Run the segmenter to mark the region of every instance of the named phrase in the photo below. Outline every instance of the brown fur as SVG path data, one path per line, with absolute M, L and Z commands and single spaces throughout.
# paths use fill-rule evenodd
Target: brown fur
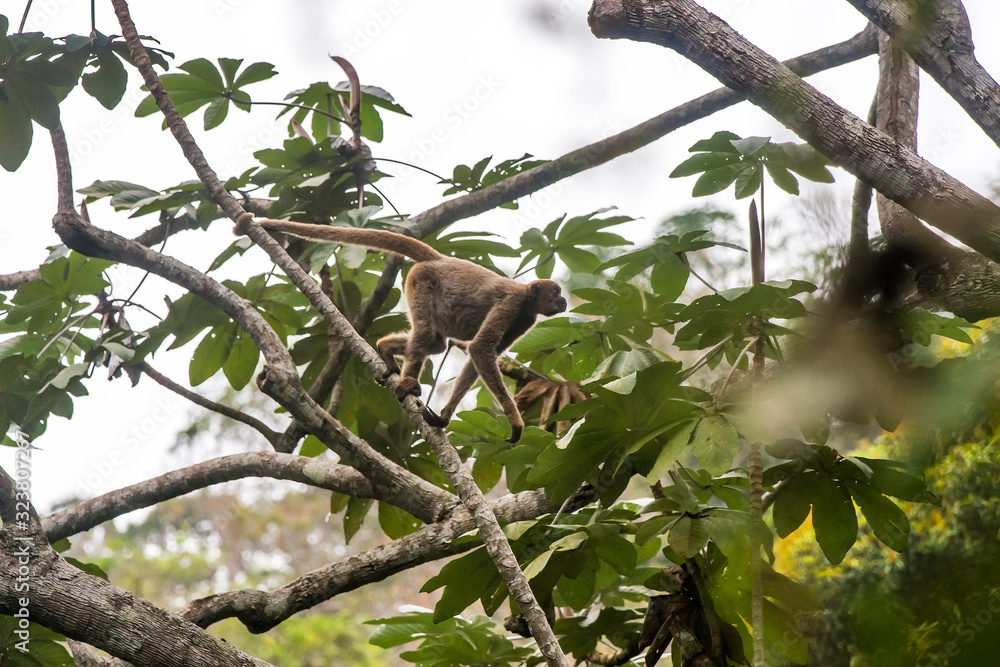
M 387 231 L 325 226 L 274 220 L 258 220 L 264 228 L 310 239 L 350 244 L 402 255 L 416 261 L 404 284 L 412 330 L 408 335 L 391 335 L 378 340 L 376 347 L 392 372 L 399 372 L 394 356 L 403 356 L 402 377 L 396 389 L 397 398 L 420 394 L 418 376 L 427 355 L 444 352 L 448 338 L 468 342 L 467 349 L 470 359 L 457 378 L 451 395 L 440 416 L 425 408 L 425 417 L 432 425 L 444 427 L 462 398 L 480 375 L 510 421 L 512 430 L 511 442 L 518 441 L 524 422 L 504 383 L 497 364 L 497 357 L 534 324 L 538 315 L 552 315 L 565 311 L 567 304 L 558 284 L 550 280 L 540 280 L 525 284 L 500 276 L 483 267 L 468 261 L 443 255 L 419 240 Z

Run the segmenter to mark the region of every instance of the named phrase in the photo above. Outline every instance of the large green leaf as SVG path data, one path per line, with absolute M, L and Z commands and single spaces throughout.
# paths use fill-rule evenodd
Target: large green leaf
M 817 540 L 824 554 L 833 566 L 839 564 L 856 541 L 858 528 L 857 516 L 850 493 L 843 483 L 828 476 L 819 476 L 816 480 L 813 499 L 812 521 Z
M 713 475 L 718 476 L 728 471 L 739 448 L 739 435 L 731 423 L 723 415 L 714 415 L 701 419 L 695 429 L 690 443 L 692 451 L 706 470 Z

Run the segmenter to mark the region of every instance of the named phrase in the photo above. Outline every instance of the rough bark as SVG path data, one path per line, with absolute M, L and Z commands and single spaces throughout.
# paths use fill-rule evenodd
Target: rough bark
M 885 32 L 948 92 L 995 143 L 1000 147 L 1000 87 L 975 57 L 970 23 L 964 7 L 959 0 L 847 0 L 860 12 Z
M 45 538 L 34 509 L 24 510 L 26 495 L 18 491 L 12 478 L 0 470 L 0 572 L 0 613 L 11 615 L 22 609 L 21 600 L 25 600 L 30 619 L 71 639 L 80 640 L 139 666 L 164 667 L 181 664 L 193 667 L 213 667 L 217 665 L 256 666 L 269 664 L 245 654 L 223 641 L 208 634 L 197 626 L 97 577 L 86 574 L 68 563 L 52 550 Z
M 652 42 L 678 51 L 777 119 L 833 161 L 857 177 L 869 182 L 880 192 L 934 226 L 960 240 L 993 260 L 1000 257 L 1000 208 L 982 196 L 823 95 L 783 65 L 748 41 L 723 21 L 690 0 L 595 0 L 590 14 L 591 28 L 596 36 Z
M 934 310 L 946 310 L 971 321 L 1000 314 L 1000 265 L 979 254 L 952 245 L 922 224 L 910 211 L 879 194 L 876 200 L 881 229 L 888 244 L 902 251 L 902 257 L 917 270 L 917 293 L 907 300 L 906 306 L 919 306 Z M 919 92 L 918 66 L 887 34 L 880 33 L 880 73 L 877 97 L 877 128 L 911 150 L 916 151 Z

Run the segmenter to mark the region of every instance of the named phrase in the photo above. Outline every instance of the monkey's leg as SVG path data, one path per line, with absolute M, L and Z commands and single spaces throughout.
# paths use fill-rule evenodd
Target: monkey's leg
M 404 355 L 404 362 L 402 370 L 402 376 L 396 390 L 397 399 L 401 400 L 408 394 L 419 396 L 421 392 L 419 381 L 419 374 L 428 355 L 443 352 L 446 348 L 446 342 L 444 337 L 428 328 L 419 327 L 414 322 L 414 328 L 409 336 Z
M 501 341 L 510 323 L 514 321 L 521 304 L 520 299 L 509 299 L 497 304 L 486 318 L 475 337 L 468 346 L 468 352 L 476 370 L 489 390 L 500 405 L 510 422 L 512 430 L 511 438 L 506 441 L 512 443 L 519 441 L 524 425 L 523 420 L 513 398 L 505 386 L 497 361 Z
M 426 406 L 424 412 L 424 418 L 432 426 L 443 428 L 447 426 L 458 404 L 473 385 L 478 375 L 474 364 L 470 358 L 465 365 L 455 382 L 450 398 L 439 415 Z
M 409 338 L 407 335 L 394 335 L 384 337 L 378 340 L 376 344 L 376 348 L 379 353 L 380 358 L 386 363 L 388 370 L 383 379 L 394 373 L 398 374 L 401 372 L 395 357 L 404 355 Z

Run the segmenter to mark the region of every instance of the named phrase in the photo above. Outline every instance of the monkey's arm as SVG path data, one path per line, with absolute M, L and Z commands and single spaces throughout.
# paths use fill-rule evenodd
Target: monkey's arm
M 512 435 L 508 442 L 513 443 L 519 440 L 524 424 L 523 420 L 512 397 L 505 386 L 497 362 L 499 346 L 510 323 L 515 321 L 523 304 L 523 295 L 513 295 L 496 304 L 483 323 L 475 337 L 468 345 L 468 351 L 475 368 L 484 383 L 498 402 L 511 423 Z

